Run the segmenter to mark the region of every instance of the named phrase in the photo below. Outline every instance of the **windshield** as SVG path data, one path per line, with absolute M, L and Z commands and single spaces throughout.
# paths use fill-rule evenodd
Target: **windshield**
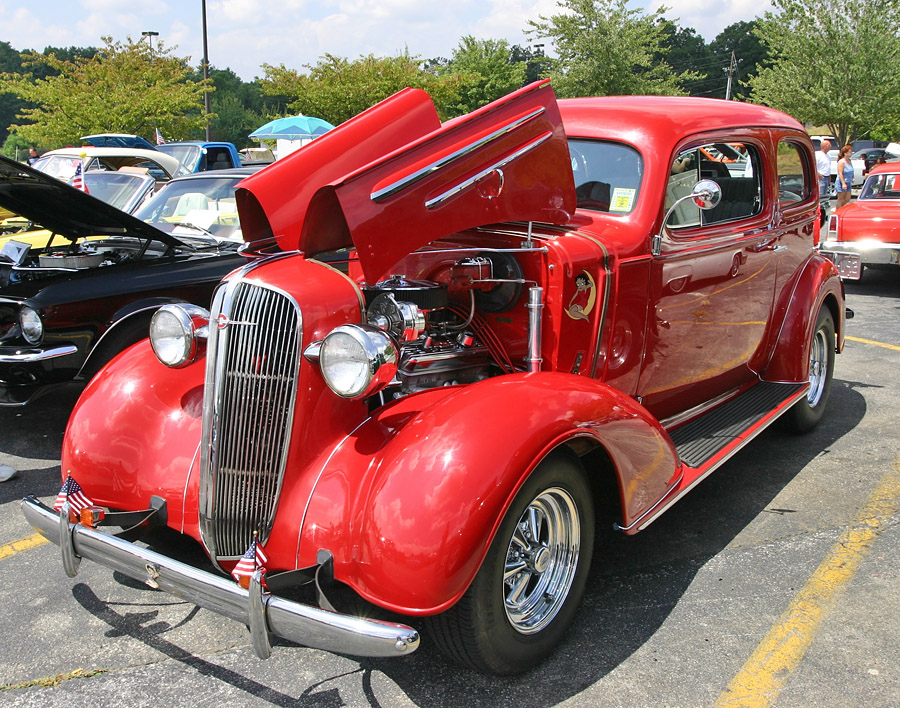
M 153 184 L 139 176 L 118 172 L 114 173 L 104 172 L 87 172 L 84 177 L 88 193 L 115 207 L 124 211 L 132 211 L 136 205 L 136 200 L 144 197 Z
M 135 217 L 178 237 L 212 235 L 219 239 L 242 241 L 242 236 L 238 216 L 234 191 L 243 176 L 227 177 L 207 177 L 170 182 L 153 197 L 135 212 Z
M 859 200 L 876 199 L 900 199 L 900 174 L 894 173 L 881 173 L 874 175 L 870 175 L 865 182 L 858 198 Z
M 618 143 L 579 139 L 570 139 L 568 143 L 576 189 L 577 208 L 623 215 L 632 212 L 637 204 L 643 173 L 643 163 L 640 154 L 631 147 Z
M 66 181 L 70 179 L 74 176 L 77 165 L 81 162 L 81 158 L 76 156 L 55 155 L 43 158 L 34 163 L 33 167 L 38 170 L 44 173 L 61 180 Z
M 158 150 L 175 158 L 186 168 L 187 172 L 194 172 L 201 155 L 201 148 L 196 145 L 169 145 L 163 144 L 158 146 Z

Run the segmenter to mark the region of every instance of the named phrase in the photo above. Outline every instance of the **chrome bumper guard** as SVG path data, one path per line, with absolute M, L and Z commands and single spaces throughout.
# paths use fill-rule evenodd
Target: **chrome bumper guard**
M 64 570 L 69 577 L 75 577 L 81 558 L 87 558 L 197 605 L 247 625 L 250 629 L 253 649 L 261 659 L 271 655 L 271 634 L 305 646 L 354 656 L 387 657 L 406 655 L 418 649 L 419 633 L 412 628 L 402 624 L 350 616 L 287 600 L 263 590 L 260 571 L 256 571 L 247 591 L 231 580 L 193 567 L 79 523 L 69 522 L 67 504 L 59 514 L 32 496 L 22 499 L 22 509 L 27 521 L 46 538 L 60 546 Z

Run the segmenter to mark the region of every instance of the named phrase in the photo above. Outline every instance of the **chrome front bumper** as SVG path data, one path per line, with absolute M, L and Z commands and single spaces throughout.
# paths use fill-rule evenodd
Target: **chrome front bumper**
M 69 355 L 78 352 L 77 346 L 71 345 L 61 345 L 49 349 L 27 348 L 13 349 L 9 351 L 0 350 L 0 363 L 17 363 L 15 364 L 38 362 Z
M 60 546 L 64 570 L 69 577 L 75 577 L 81 557 L 95 561 L 178 597 L 247 625 L 250 629 L 254 651 L 263 659 L 271 654 L 270 635 L 275 635 L 305 646 L 356 656 L 383 657 L 400 656 L 414 652 L 419 646 L 419 632 L 403 624 L 354 617 L 287 600 L 264 591 L 258 571 L 251 580 L 249 591 L 229 579 L 201 570 L 81 524 L 68 522 L 66 507 L 60 515 L 30 495 L 22 500 L 22 509 L 27 521 L 46 538 Z

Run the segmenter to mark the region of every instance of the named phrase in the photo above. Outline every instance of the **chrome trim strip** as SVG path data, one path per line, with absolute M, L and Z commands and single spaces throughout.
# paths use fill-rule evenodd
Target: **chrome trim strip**
M 370 199 L 374 202 L 379 202 L 423 179 L 455 161 L 463 158 L 482 147 L 514 130 L 544 113 L 546 109 L 542 107 L 537 110 L 499 128 L 495 131 L 432 163 L 371 194 Z
M 403 624 L 350 616 L 291 601 L 265 592 L 258 598 L 263 616 L 251 621 L 251 594 L 231 580 L 193 567 L 156 552 L 79 524 L 70 524 L 65 516 L 57 514 L 34 497 L 28 497 L 21 502 L 25 519 L 48 540 L 70 547 L 75 557 L 94 561 L 142 582 L 152 581 L 161 589 L 175 596 L 247 625 L 261 623 L 270 633 L 308 647 L 338 652 L 356 656 L 391 657 L 413 653 L 419 646 L 419 634 L 415 629 Z
M 185 520 L 187 516 L 186 505 L 188 494 L 188 489 L 190 480 L 194 467 L 198 462 L 198 457 L 200 453 L 202 442 L 198 441 L 197 446 L 191 460 L 186 477 L 182 500 L 182 514 L 181 533 L 185 533 Z
M 547 132 L 503 159 L 454 187 L 425 202 L 426 209 L 430 209 L 438 205 L 475 184 L 493 172 L 499 172 L 502 180 L 502 173 L 501 168 L 538 147 L 552 137 L 552 132 Z
M 28 349 L 20 351 L 15 354 L 0 354 L 0 363 L 27 363 L 38 362 L 69 355 L 78 352 L 76 345 L 62 345 L 51 349 Z

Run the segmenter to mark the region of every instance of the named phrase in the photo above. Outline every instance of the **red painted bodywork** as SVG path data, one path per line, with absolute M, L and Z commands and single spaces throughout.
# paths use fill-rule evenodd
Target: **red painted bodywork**
M 900 244 L 900 166 L 896 163 L 886 163 L 874 166 L 869 172 L 867 179 L 880 175 L 887 175 L 889 185 L 892 178 L 896 182 L 891 191 L 893 195 L 886 198 L 857 198 L 835 211 L 834 215 L 839 225 L 837 242 L 877 241 L 887 244 Z
M 618 481 L 622 525 L 633 532 L 709 471 L 684 467 L 667 432 L 690 418 L 692 409 L 748 388 L 758 381 L 805 383 L 808 376 L 808 345 L 818 306 L 831 306 L 842 343 L 844 297 L 833 265 L 812 250 L 817 204 L 815 191 L 796 205 L 779 204 L 775 166 L 777 142 L 785 138 L 801 146 L 812 179 L 812 147 L 800 123 L 767 108 L 704 99 L 625 97 L 555 101 L 547 82 L 527 88 L 440 128 L 422 92 L 405 91 L 242 183 L 239 200 L 246 239 L 274 235 L 283 248 L 301 252 L 256 263 L 235 275 L 292 294 L 303 312 L 302 348 L 319 341 L 339 324 L 364 321 L 360 284 L 391 274 L 449 283 L 461 248 L 515 250 L 529 233 L 536 247 L 517 255 L 524 281 L 544 288 L 540 372 L 499 375 L 476 383 L 431 388 L 379 406 L 337 398 L 326 386 L 317 366 L 303 361 L 284 480 L 266 550 L 272 571 L 313 565 L 320 547 L 333 552 L 336 577 L 379 606 L 413 615 L 438 613 L 456 602 L 471 582 L 514 494 L 536 465 L 557 446 L 604 450 Z M 158 363 L 146 341 L 125 352 L 90 383 L 71 416 L 61 462 L 97 503 L 120 509 L 146 508 L 153 494 L 167 499 L 169 525 L 201 541 L 198 524 L 199 453 L 204 361 L 174 371 Z M 664 237 L 660 255 L 651 255 L 651 237 L 661 230 L 666 180 L 675 154 L 689 148 L 724 139 L 754 147 L 766 174 L 763 209 L 751 218 Z M 628 215 L 576 210 L 565 136 L 623 143 L 634 147 L 644 159 L 640 199 Z M 482 314 L 487 327 L 502 341 L 512 361 L 521 363 L 527 351 L 528 314 L 521 302 L 506 312 Z M 449 171 L 403 182 L 424 167 L 472 146 L 500 127 L 532 114 L 522 131 L 509 133 L 453 163 Z M 355 248 L 347 275 L 310 257 L 337 248 Z M 434 208 L 427 201 L 474 176 L 473 186 Z M 523 145 L 546 135 L 546 142 L 517 162 L 496 166 Z M 400 181 L 405 188 L 384 198 L 371 196 Z M 575 284 L 581 274 L 592 283 L 589 296 Z M 540 220 L 534 225 L 494 222 Z

